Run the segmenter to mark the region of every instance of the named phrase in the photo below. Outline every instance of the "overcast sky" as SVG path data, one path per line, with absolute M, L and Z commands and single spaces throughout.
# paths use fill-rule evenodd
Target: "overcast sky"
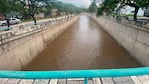
M 90 6 L 88 5 L 90 5 L 92 0 L 58 0 L 66 3 L 70 3 L 80 7 L 85 7 L 86 8 Z M 125 10 L 123 10 L 123 13 L 130 14 L 132 10 L 133 12 L 134 9 L 129 7 Z M 138 13 L 138 15 L 143 15 L 144 12 L 140 9 Z M 95 0 L 99 2 L 97 3 L 101 3 L 102 0 Z
M 60 1 L 73 4 L 80 7 L 86 7 L 86 8 L 91 4 L 91 0 L 58 0 Z

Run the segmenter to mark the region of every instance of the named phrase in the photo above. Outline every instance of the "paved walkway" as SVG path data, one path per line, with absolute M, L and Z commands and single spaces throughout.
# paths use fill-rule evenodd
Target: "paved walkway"
M 97 78 L 89 79 L 89 84 L 149 84 L 149 75 L 145 75 L 143 76 L 139 76 L 123 77 L 107 78 Z M 24 79 L 20 80 L 22 79 L 13 79 L 3 78 L 5 79 L 0 79 L 0 84 L 84 84 L 84 80 L 83 78 L 79 79 L 58 79 L 60 80 L 56 79 L 50 79 L 52 80 L 44 79 L 41 80 L 37 79 L 39 80 Z

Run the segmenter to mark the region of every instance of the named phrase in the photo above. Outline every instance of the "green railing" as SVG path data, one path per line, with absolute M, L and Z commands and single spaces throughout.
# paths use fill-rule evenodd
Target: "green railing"
M 0 31 L 11 30 L 13 28 L 9 27 L 2 27 L 4 28 L 0 28 Z
M 141 68 L 135 68 L 119 69 L 109 69 L 93 70 L 73 70 L 57 71 L 0 71 L 0 78 L 10 78 L 25 79 L 60 79 L 75 78 L 85 78 L 84 83 L 84 84 L 88 84 L 88 78 L 96 78 L 111 77 L 117 77 L 130 76 L 145 75 L 149 74 L 149 67 L 143 67 Z

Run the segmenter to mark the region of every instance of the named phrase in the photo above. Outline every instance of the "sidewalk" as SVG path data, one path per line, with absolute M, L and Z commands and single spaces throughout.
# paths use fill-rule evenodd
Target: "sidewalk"
M 83 78 L 71 79 L 35 79 L 37 80 L 29 79 L 13 79 L 3 78 L 5 79 L 0 79 L 0 84 L 84 84 L 84 80 Z M 90 79 L 88 80 L 88 84 L 149 84 L 149 77 L 148 75 L 145 75 L 141 76 L 136 76 L 126 77 L 122 77 L 106 78 L 96 78 Z

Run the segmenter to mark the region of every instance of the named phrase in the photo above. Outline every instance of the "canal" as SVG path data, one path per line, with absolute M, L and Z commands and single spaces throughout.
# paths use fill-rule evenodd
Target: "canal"
M 33 60 L 26 66 L 21 69 L 23 70 L 58 70 L 85 69 L 101 69 L 122 68 L 135 67 L 139 67 L 141 66 L 130 54 L 113 39 L 107 32 L 102 29 L 102 27 L 93 20 L 86 16 L 87 15 L 84 15 L 80 16 L 79 20 L 72 25 L 71 25 L 69 29 L 67 30 L 52 42 L 50 43 L 46 49 L 42 52 Z

